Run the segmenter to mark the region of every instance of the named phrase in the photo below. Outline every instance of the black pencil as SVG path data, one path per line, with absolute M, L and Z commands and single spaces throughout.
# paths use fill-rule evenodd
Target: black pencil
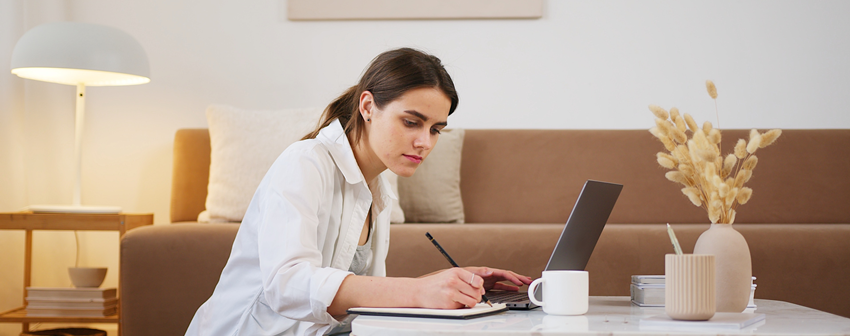
M 448 254 L 430 234 L 429 232 L 426 232 L 426 236 L 441 253 L 451 264 L 454 267 L 460 267 Z M 482 294 L 482 300 L 486 303 L 491 307 L 492 307 L 492 303 L 490 301 L 486 296 Z

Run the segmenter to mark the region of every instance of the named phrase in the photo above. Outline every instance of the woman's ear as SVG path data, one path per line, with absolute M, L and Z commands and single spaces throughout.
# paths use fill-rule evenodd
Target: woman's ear
M 371 121 L 372 115 L 373 110 L 375 106 L 374 97 L 371 92 L 367 91 L 363 91 L 360 96 L 359 103 L 359 111 L 363 120 L 367 121 Z

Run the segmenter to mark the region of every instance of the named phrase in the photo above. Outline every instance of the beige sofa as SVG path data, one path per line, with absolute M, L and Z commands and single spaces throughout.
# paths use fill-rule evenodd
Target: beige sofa
M 699 234 L 708 228 L 706 213 L 695 207 L 679 192 L 679 187 L 663 178 L 665 170 L 655 162 L 655 154 L 663 147 L 645 130 L 467 130 L 463 146 L 461 185 L 466 224 L 393 224 L 391 234 L 391 247 L 387 263 L 389 276 L 417 276 L 448 265 L 423 235 L 429 230 L 460 264 L 501 267 L 538 278 L 586 178 L 620 183 L 625 186 L 589 263 L 591 295 L 628 295 L 631 274 L 663 274 L 664 254 L 673 252 L 663 223 L 672 223 L 685 252 L 691 251 Z M 749 242 L 757 287 L 756 298 L 783 300 L 850 317 L 850 210 L 846 207 L 850 197 L 850 130 L 786 130 L 777 143 L 759 153 L 760 162 L 750 186 L 755 190 L 751 202 L 740 208 L 736 226 Z M 176 224 L 140 228 L 127 233 L 121 243 L 120 294 L 122 302 L 121 320 L 124 336 L 182 334 L 198 306 L 210 296 L 228 256 L 239 224 L 192 224 L 204 207 L 210 160 L 209 136 L 206 129 L 186 129 L 176 132 L 170 221 Z M 746 131 L 724 131 L 724 152 L 739 138 L 746 137 Z

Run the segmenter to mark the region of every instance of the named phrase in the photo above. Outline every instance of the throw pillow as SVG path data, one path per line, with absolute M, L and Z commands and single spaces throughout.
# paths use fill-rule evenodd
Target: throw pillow
M 273 110 L 248 110 L 222 105 L 210 105 L 206 111 L 209 127 L 211 146 L 211 159 L 206 210 L 199 215 L 199 221 L 206 220 L 213 222 L 240 222 L 260 182 L 275 160 L 286 147 L 299 140 L 316 126 L 323 110 L 319 108 Z
M 450 130 L 443 130 L 433 150 L 411 177 L 399 177 L 398 185 L 400 205 L 404 212 L 405 221 L 409 223 L 464 223 L 464 215 L 460 189 L 460 168 L 464 134 L 464 129 L 454 129 Z

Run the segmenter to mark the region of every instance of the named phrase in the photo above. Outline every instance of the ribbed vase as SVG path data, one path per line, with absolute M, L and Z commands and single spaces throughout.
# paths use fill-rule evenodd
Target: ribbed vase
M 752 270 L 751 257 L 748 245 L 743 236 L 729 224 L 719 224 L 714 224 L 698 238 L 694 250 L 694 254 L 710 254 L 715 256 L 716 264 L 716 306 L 717 312 L 730 312 L 741 313 L 747 307 L 751 293 L 752 279 Z
M 711 255 L 685 254 L 681 255 L 667 254 L 665 258 L 665 311 L 671 318 L 679 320 L 707 320 L 715 315 L 715 256 Z

